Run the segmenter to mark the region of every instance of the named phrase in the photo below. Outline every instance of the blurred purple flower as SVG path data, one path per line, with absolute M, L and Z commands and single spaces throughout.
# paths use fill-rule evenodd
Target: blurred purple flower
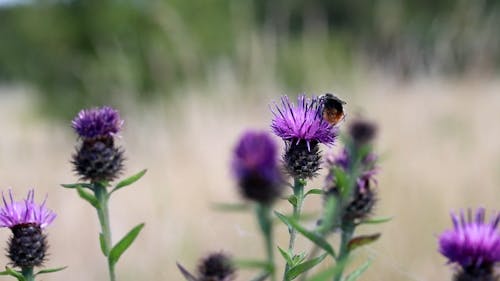
M 105 106 L 100 108 L 85 109 L 80 111 L 76 117 L 72 120 L 72 127 L 81 138 L 88 139 L 107 137 L 116 135 L 120 130 L 124 122 L 120 117 L 118 111 L 108 106 Z
M 306 141 L 309 151 L 312 144 L 321 143 L 331 145 L 335 141 L 337 134 L 337 128 L 333 126 L 323 119 L 321 101 L 317 98 L 308 99 L 304 95 L 300 95 L 297 99 L 297 105 L 292 104 L 287 96 L 281 96 L 281 106 L 275 103 L 275 107 L 271 110 L 274 116 L 271 126 L 274 133 L 286 141 L 298 143 L 302 140 Z
M 495 263 L 500 262 L 500 234 L 497 228 L 500 220 L 500 213 L 495 214 L 488 224 L 485 220 L 485 212 L 484 208 L 479 208 L 472 219 L 472 212 L 469 208 L 466 218 L 462 210 L 459 215 L 451 213 L 454 229 L 444 231 L 439 237 L 439 249 L 440 253 L 447 257 L 450 263 L 457 263 L 462 267 L 464 271 L 470 274 L 474 272 L 489 272 Z
M 243 195 L 247 198 L 253 200 L 263 203 L 269 203 L 281 193 L 282 176 L 278 167 L 277 153 L 277 149 L 276 145 L 269 134 L 265 132 L 253 131 L 247 131 L 241 136 L 233 154 L 232 167 L 233 172 L 242 190 Z
M 10 202 L 7 201 L 3 193 L 2 194 L 2 198 L 4 206 L 0 209 L 0 227 L 7 227 L 12 228 L 18 225 L 34 224 L 41 228 L 47 227 L 55 219 L 56 215 L 55 213 L 45 207 L 46 198 L 40 205 L 34 202 L 34 191 L 33 189 L 29 191 L 26 200 L 14 202 L 11 188 L 9 190 L 9 196 Z

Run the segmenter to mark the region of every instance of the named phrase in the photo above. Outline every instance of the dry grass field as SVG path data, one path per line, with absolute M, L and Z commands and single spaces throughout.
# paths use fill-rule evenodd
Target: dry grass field
M 450 280 L 450 268 L 436 251 L 436 236 L 443 230 L 450 227 L 449 211 L 469 207 L 483 206 L 490 210 L 500 210 L 500 126 L 496 123 L 500 118 L 500 79 L 477 77 L 458 79 L 423 78 L 400 83 L 384 76 L 372 75 L 346 85 L 332 85 L 328 88 L 310 89 L 316 93 L 334 91 L 348 102 L 348 118 L 360 114 L 376 120 L 380 129 L 377 149 L 383 155 L 382 168 L 379 178 L 379 204 L 375 213 L 381 216 L 395 216 L 392 221 L 384 225 L 364 227 L 367 232 L 381 231 L 383 235 L 380 241 L 356 253 L 355 260 L 360 262 L 374 257 L 374 264 L 361 279 L 367 281 L 433 281 Z M 240 202 L 228 169 L 231 150 L 238 135 L 246 128 L 261 128 L 269 131 L 270 114 L 267 103 L 283 94 L 279 86 L 270 84 L 250 89 L 241 87 L 236 81 L 228 80 L 202 88 L 194 86 L 180 91 L 171 99 L 158 101 L 148 106 L 137 106 L 125 103 L 121 113 L 126 122 L 121 143 L 126 149 L 126 175 L 148 167 L 148 172 L 142 180 L 115 195 L 111 202 L 111 215 L 115 241 L 138 222 L 146 222 L 146 228 L 117 266 L 119 280 L 182 280 L 175 266 L 176 260 L 193 269 L 199 256 L 211 251 L 224 250 L 239 258 L 263 257 L 263 247 L 253 218 L 250 214 L 221 213 L 212 208 L 213 202 Z M 35 114 L 36 98 L 23 88 L 0 88 L 0 116 L 2 132 L 0 150 L 0 188 L 5 191 L 11 185 L 17 197 L 24 196 L 30 187 L 36 187 L 37 198 L 41 200 L 49 193 L 48 206 L 59 213 L 55 223 L 48 228 L 51 256 L 46 266 L 69 266 L 63 272 L 47 275 L 39 280 L 106 280 L 107 270 L 97 241 L 98 225 L 95 212 L 72 191 L 62 188 L 58 184 L 76 181 L 69 159 L 74 150 L 75 137 L 68 123 L 49 121 Z M 281 225 L 277 230 L 278 245 L 286 246 L 286 229 Z M 320 210 L 321 202 L 318 198 L 305 202 L 309 211 Z M 284 201 L 275 207 L 283 212 L 288 212 L 289 206 Z M 9 229 L 0 231 L 0 245 L 9 235 Z M 249 272 L 241 271 L 238 280 L 248 280 Z M 318 179 L 309 186 L 321 187 L 322 180 Z M 302 239 L 301 248 L 307 249 L 311 246 Z M 0 266 L 9 261 L 1 255 Z

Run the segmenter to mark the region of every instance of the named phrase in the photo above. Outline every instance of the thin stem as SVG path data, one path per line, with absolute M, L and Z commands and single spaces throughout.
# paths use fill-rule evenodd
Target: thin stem
M 298 178 L 294 178 L 293 192 L 296 199 L 296 204 L 293 205 L 293 218 L 298 221 L 300 218 L 301 211 L 304 199 L 304 189 L 306 182 L 303 180 Z M 288 251 L 294 256 L 294 249 L 296 237 L 296 230 L 290 226 L 288 229 L 290 234 Z M 287 262 L 282 280 L 286 280 L 285 276 L 290 267 L 290 266 Z
M 346 224 L 342 226 L 341 240 L 340 242 L 339 253 L 336 262 L 338 269 L 335 274 L 333 281 L 339 281 L 343 278 L 342 277 L 348 257 L 350 252 L 348 248 L 348 243 L 351 239 L 354 232 L 354 228 L 355 228 L 354 224 L 350 223 L 346 223 Z
M 99 183 L 94 183 L 94 192 L 95 196 L 99 203 L 97 208 L 97 212 L 101 228 L 102 241 L 103 245 L 103 250 L 106 257 L 108 257 L 108 268 L 110 281 L 114 281 L 116 280 L 114 267 L 114 263 L 111 262 L 109 258 L 109 253 L 112 247 L 112 243 L 110 221 L 109 217 L 108 204 L 108 198 L 109 198 L 107 190 L 105 186 Z
M 33 267 L 22 267 L 22 274 L 25 279 L 25 281 L 34 281 L 35 279 L 35 277 L 33 273 Z
M 258 204 L 256 208 L 256 212 L 260 228 L 263 235 L 264 236 L 266 252 L 267 256 L 267 260 L 270 267 L 269 272 L 271 275 L 271 280 L 274 281 L 276 280 L 275 275 L 274 252 L 273 243 L 272 222 L 270 216 L 270 209 L 268 205 Z

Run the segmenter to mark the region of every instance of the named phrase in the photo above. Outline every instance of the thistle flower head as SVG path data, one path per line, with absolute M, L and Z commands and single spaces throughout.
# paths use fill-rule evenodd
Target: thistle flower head
M 308 148 L 317 143 L 321 143 L 331 145 L 335 141 L 337 134 L 337 128 L 323 119 L 321 101 L 317 98 L 308 99 L 303 94 L 297 98 L 297 105 L 294 105 L 286 95 L 281 98 L 281 105 L 276 104 L 272 112 L 274 116 L 271 127 L 274 133 L 286 141 L 297 142 L 305 141 Z
M 349 134 L 355 144 L 363 145 L 371 142 L 375 137 L 377 132 L 377 128 L 375 123 L 371 122 L 368 120 L 358 118 L 351 123 L 349 127 Z
M 276 145 L 269 135 L 265 132 L 251 131 L 247 131 L 241 137 L 234 150 L 232 165 L 233 172 L 237 180 L 243 194 L 246 198 L 263 203 L 269 203 L 280 195 L 281 191 L 282 176 L 278 167 L 277 154 L 277 149 Z
M 448 259 L 450 263 L 456 263 L 460 265 L 465 273 L 472 276 L 487 273 L 491 271 L 493 266 L 500 261 L 500 233 L 498 229 L 498 225 L 500 221 L 500 213 L 495 214 L 489 223 L 485 221 L 485 209 L 480 207 L 476 212 L 474 217 L 472 217 L 472 212 L 469 208 L 467 218 L 462 210 L 459 215 L 452 213 L 453 229 L 444 231 L 439 237 L 439 251 Z
M 80 111 L 76 117 L 72 120 L 72 127 L 81 138 L 86 139 L 90 139 L 108 137 L 114 136 L 120 131 L 124 121 L 120 117 L 118 111 L 108 106 L 106 106 L 99 108 L 85 109 Z
M 34 202 L 34 190 L 29 191 L 27 197 L 24 201 L 14 201 L 11 190 L 9 190 L 9 202 L 2 192 L 2 197 L 4 206 L 0 209 L 0 227 L 8 227 L 12 230 L 12 235 L 9 240 L 8 244 L 7 255 L 10 259 L 12 264 L 17 267 L 26 268 L 31 268 L 35 266 L 41 266 L 46 259 L 47 243 L 46 235 L 43 234 L 42 230 L 55 220 L 56 214 L 45 207 L 45 199 L 41 205 Z
M 11 189 L 8 194 L 9 200 L 6 200 L 5 195 L 2 193 L 3 206 L 0 210 L 0 227 L 7 227 L 12 228 L 18 225 L 32 224 L 41 228 L 45 228 L 52 223 L 56 216 L 55 213 L 45 207 L 45 200 L 40 204 L 35 203 L 34 198 L 34 191 L 33 189 L 28 192 L 27 198 L 22 201 L 14 201 Z
M 235 270 L 232 262 L 230 258 L 226 255 L 222 253 L 213 253 L 204 258 L 200 263 L 198 267 L 198 275 L 199 273 L 198 281 L 229 281 L 234 280 L 235 274 Z

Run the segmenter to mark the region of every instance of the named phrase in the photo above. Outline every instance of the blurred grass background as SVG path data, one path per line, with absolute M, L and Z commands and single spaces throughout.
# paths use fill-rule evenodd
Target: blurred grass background
M 448 211 L 468 207 L 484 206 L 489 210 L 498 209 L 500 192 L 500 128 L 493 123 L 499 119 L 500 5 L 499 1 L 398 1 L 394 0 L 352 1 L 217 0 L 195 1 L 82 0 L 78 1 L 12 1 L 0 6 L 0 117 L 4 131 L 0 154 L 1 190 L 12 185 L 18 198 L 34 185 L 40 198 L 49 193 L 49 204 L 60 216 L 49 230 L 50 254 L 49 266 L 69 265 L 64 272 L 46 276 L 43 280 L 106 280 L 106 271 L 97 240 L 98 226 L 94 212 L 71 191 L 58 186 L 75 180 L 69 162 L 75 141 L 69 122 L 81 107 L 109 104 L 120 109 L 127 125 L 120 141 L 127 151 L 127 175 L 148 167 L 149 172 L 139 183 L 117 194 L 110 204 L 115 240 L 138 222 L 147 222 L 144 232 L 118 265 L 119 280 L 155 279 L 160 280 L 182 280 L 175 267 L 176 260 L 193 269 L 198 258 L 210 251 L 225 250 L 240 258 L 262 256 L 263 248 L 251 215 L 218 213 L 211 208 L 213 202 L 238 202 L 239 198 L 228 169 L 231 150 L 238 135 L 247 127 L 268 129 L 271 116 L 267 105 L 282 94 L 335 92 L 347 102 L 348 119 L 360 113 L 377 121 L 381 130 L 377 146 L 383 156 L 378 215 L 394 215 L 394 221 L 381 226 L 367 227 L 367 231 L 383 231 L 382 239 L 366 250 L 358 251 L 357 262 L 375 256 L 375 264 L 360 280 L 450 280 L 450 269 L 436 251 L 436 235 L 450 226 Z M 277 233 L 280 247 L 286 245 L 286 230 L 282 226 Z M 308 201 L 306 208 L 316 211 L 321 205 L 321 200 Z M 0 231 L 0 241 L 6 241 L 9 230 Z M 238 280 L 247 280 L 250 272 L 240 272 Z M 276 207 L 287 213 L 287 203 Z M 319 179 L 310 186 L 322 187 Z M 310 245 L 304 242 L 299 246 L 307 250 Z M 0 257 L 0 265 L 8 262 L 5 257 Z

